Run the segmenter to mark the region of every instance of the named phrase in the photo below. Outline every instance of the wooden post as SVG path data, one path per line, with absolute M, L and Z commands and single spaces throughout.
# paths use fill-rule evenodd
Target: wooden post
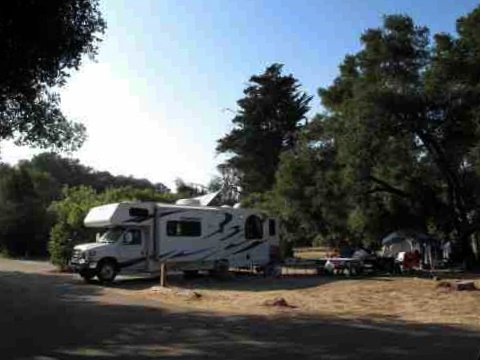
M 166 287 L 166 282 L 167 272 L 166 265 L 164 262 L 161 264 L 160 271 L 160 286 L 162 287 Z

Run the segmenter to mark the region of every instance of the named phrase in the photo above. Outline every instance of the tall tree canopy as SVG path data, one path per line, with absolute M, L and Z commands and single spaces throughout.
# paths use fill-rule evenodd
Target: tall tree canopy
M 315 230 L 332 234 L 331 229 L 345 229 L 344 237 L 379 239 L 389 231 L 407 227 L 435 233 L 444 238 L 450 237 L 459 241 L 466 252 L 480 226 L 479 174 L 480 162 L 480 7 L 457 21 L 457 35 L 435 34 L 432 44 L 427 27 L 416 26 L 410 17 L 401 15 L 386 16 L 382 27 L 365 31 L 361 36 L 362 50 L 346 57 L 340 66 L 340 74 L 329 87 L 320 89 L 319 94 L 326 110 L 312 121 L 304 132 L 304 140 L 301 145 L 283 157 L 274 193 L 295 207 L 289 212 L 295 215 L 307 211 L 310 217 L 302 216 Z M 295 173 L 304 175 L 296 178 Z
M 52 89 L 64 85 L 71 69 L 79 69 L 83 55 L 93 57 L 97 54 L 98 35 L 104 32 L 105 25 L 98 8 L 98 0 L 29 0 L 25 1 L 0 1 L 0 140 L 13 139 L 18 143 L 43 147 L 52 147 L 62 149 L 74 149 L 81 145 L 85 137 L 85 130 L 83 125 L 66 120 L 59 107 L 59 96 Z
M 11 255 L 44 254 L 46 249 L 46 239 L 48 235 L 49 227 L 51 223 L 46 211 L 46 205 L 42 200 L 38 193 L 33 179 L 31 175 L 24 167 L 10 168 L 3 165 L 0 169 L 0 251 Z
M 244 91 L 245 96 L 237 102 L 239 109 L 232 121 L 234 125 L 234 129 L 218 141 L 217 151 L 234 155 L 223 165 L 238 170 L 241 189 L 245 193 L 262 192 L 270 189 L 273 185 L 280 154 L 283 150 L 291 148 L 295 145 L 297 131 L 301 127 L 309 108 L 311 97 L 300 90 L 300 83 L 291 75 L 282 75 L 282 65 L 274 64 L 266 68 L 264 74 L 252 76 L 249 85 Z

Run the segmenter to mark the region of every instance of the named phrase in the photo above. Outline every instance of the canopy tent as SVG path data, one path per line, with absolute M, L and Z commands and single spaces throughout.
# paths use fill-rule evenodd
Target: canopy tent
M 415 230 L 400 230 L 391 233 L 382 239 L 383 251 L 383 256 L 392 257 L 396 258 L 402 253 L 406 253 L 418 251 L 422 255 L 423 263 L 425 264 L 432 265 L 436 262 L 435 249 L 438 244 L 438 240 L 432 236 Z
M 427 234 L 413 230 L 400 230 L 391 233 L 382 239 L 382 245 L 389 245 L 402 242 L 407 239 L 411 239 L 415 241 L 420 243 L 432 241 L 435 241 L 435 238 Z

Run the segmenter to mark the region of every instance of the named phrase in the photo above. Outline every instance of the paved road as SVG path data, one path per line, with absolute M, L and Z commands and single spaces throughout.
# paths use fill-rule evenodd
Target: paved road
M 0 359 L 33 359 L 37 360 L 70 359 L 74 360 L 107 359 L 290 359 L 396 359 L 475 359 L 475 354 L 480 346 L 480 335 L 466 330 L 439 327 L 429 327 L 411 324 L 391 325 L 372 323 L 353 324 L 329 318 L 280 316 L 276 317 L 252 316 L 233 316 L 225 317 L 203 312 L 168 309 L 158 302 L 153 303 L 120 294 L 113 289 L 104 289 L 99 286 L 85 285 L 71 275 L 56 275 L 48 272 L 44 263 L 26 263 L 0 259 Z

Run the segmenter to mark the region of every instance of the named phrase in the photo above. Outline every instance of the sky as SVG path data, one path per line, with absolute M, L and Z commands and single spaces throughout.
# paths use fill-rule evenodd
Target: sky
M 292 73 L 302 84 L 304 90 L 313 96 L 311 115 L 322 109 L 316 90 L 329 85 L 337 74 L 338 66 L 346 54 L 360 50 L 359 36 L 365 29 L 382 25 L 382 15 L 396 13 L 409 14 L 418 25 L 427 25 L 432 32 L 455 32 L 455 20 L 479 4 L 478 0 L 190 0 L 100 0 L 102 12 L 108 27 L 95 62 L 86 60 L 80 70 L 72 75 L 67 85 L 60 90 L 62 110 L 70 119 L 81 122 L 87 127 L 88 139 L 80 150 L 69 155 L 98 170 L 106 170 L 116 175 L 131 175 L 163 183 L 174 189 L 174 180 L 179 177 L 188 182 L 206 184 L 216 173 L 216 166 L 224 158 L 215 153 L 216 141 L 231 129 L 232 113 L 251 75 L 261 73 L 270 63 L 282 63 L 286 74 Z M 42 151 L 5 143 L 1 149 L 2 160 L 12 164 Z

